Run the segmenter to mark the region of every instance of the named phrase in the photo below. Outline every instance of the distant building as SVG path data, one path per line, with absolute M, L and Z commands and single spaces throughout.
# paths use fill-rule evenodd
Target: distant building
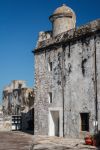
M 0 129 L 3 128 L 3 116 L 2 105 L 0 105 Z
M 25 81 L 19 80 L 13 80 L 10 85 L 6 86 L 3 91 L 3 115 L 6 116 L 22 116 L 22 129 L 25 130 L 23 129 L 28 129 L 29 127 L 30 121 L 30 119 L 33 125 L 33 113 L 34 97 L 34 90 L 31 88 L 26 87 L 26 85 Z M 32 124 L 31 127 L 32 129 Z
M 55 10 L 53 14 L 49 18 L 52 23 L 52 31 L 40 32 L 39 37 L 36 48 L 34 51 L 35 59 L 35 100 L 34 109 L 35 115 L 34 120 L 35 130 L 35 134 L 39 135 L 60 136 L 65 136 L 80 137 L 84 135 L 85 133 L 89 132 L 93 133 L 100 129 L 100 21 L 99 19 L 82 26 L 76 29 L 76 16 L 73 10 L 67 6 L 63 5 Z

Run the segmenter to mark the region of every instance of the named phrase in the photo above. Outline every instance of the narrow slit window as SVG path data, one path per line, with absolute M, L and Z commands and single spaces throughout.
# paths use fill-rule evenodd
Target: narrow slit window
M 89 131 L 89 113 L 82 113 L 80 114 L 81 118 L 81 131 Z
M 48 68 L 50 72 L 51 70 L 52 72 L 52 62 L 49 62 Z
M 49 92 L 49 103 L 52 103 L 52 92 Z

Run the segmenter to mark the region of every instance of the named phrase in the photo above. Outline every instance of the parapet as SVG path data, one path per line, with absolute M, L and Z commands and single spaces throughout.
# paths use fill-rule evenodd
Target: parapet
M 36 47 L 38 47 L 40 42 L 42 42 L 51 38 L 52 36 L 52 31 L 44 31 L 46 32 L 43 31 L 39 32 L 39 34 L 38 39 Z
M 54 47 L 57 45 L 59 45 L 59 44 L 71 41 L 76 40 L 80 38 L 85 36 L 89 36 L 93 34 L 98 31 L 100 31 L 100 19 L 93 21 L 85 25 L 78 27 L 80 28 L 75 28 L 70 30 L 66 32 L 64 32 L 58 35 L 54 38 L 51 38 L 50 36 L 50 38 L 43 41 L 39 41 L 38 43 L 38 47 L 34 50 L 34 53 L 38 53 L 37 52 L 42 50 L 42 51 L 47 48 Z

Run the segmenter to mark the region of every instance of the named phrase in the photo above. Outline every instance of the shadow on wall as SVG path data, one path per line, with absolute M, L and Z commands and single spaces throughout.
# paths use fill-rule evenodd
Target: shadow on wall
M 99 148 L 98 150 L 100 150 L 100 131 L 98 131 L 98 133 L 94 135 L 95 145 L 95 146 Z
M 30 109 L 27 113 L 22 113 L 22 130 L 20 131 L 27 133 L 34 134 L 34 108 Z

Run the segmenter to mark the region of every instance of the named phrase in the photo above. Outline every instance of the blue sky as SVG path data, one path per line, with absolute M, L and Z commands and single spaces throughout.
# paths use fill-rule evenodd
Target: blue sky
M 60 6 L 64 3 L 71 7 L 75 12 L 77 17 L 77 26 L 79 26 L 95 19 L 100 18 L 100 0 L 0 0 L 0 101 L 1 99 L 2 91 L 5 85 L 8 85 L 11 81 L 12 80 L 17 80 L 19 79 L 26 80 L 29 87 L 33 87 L 34 85 L 34 60 L 32 52 L 31 52 L 35 47 L 38 35 L 38 32 L 41 31 L 51 30 L 51 24 L 48 19 L 55 9 Z

